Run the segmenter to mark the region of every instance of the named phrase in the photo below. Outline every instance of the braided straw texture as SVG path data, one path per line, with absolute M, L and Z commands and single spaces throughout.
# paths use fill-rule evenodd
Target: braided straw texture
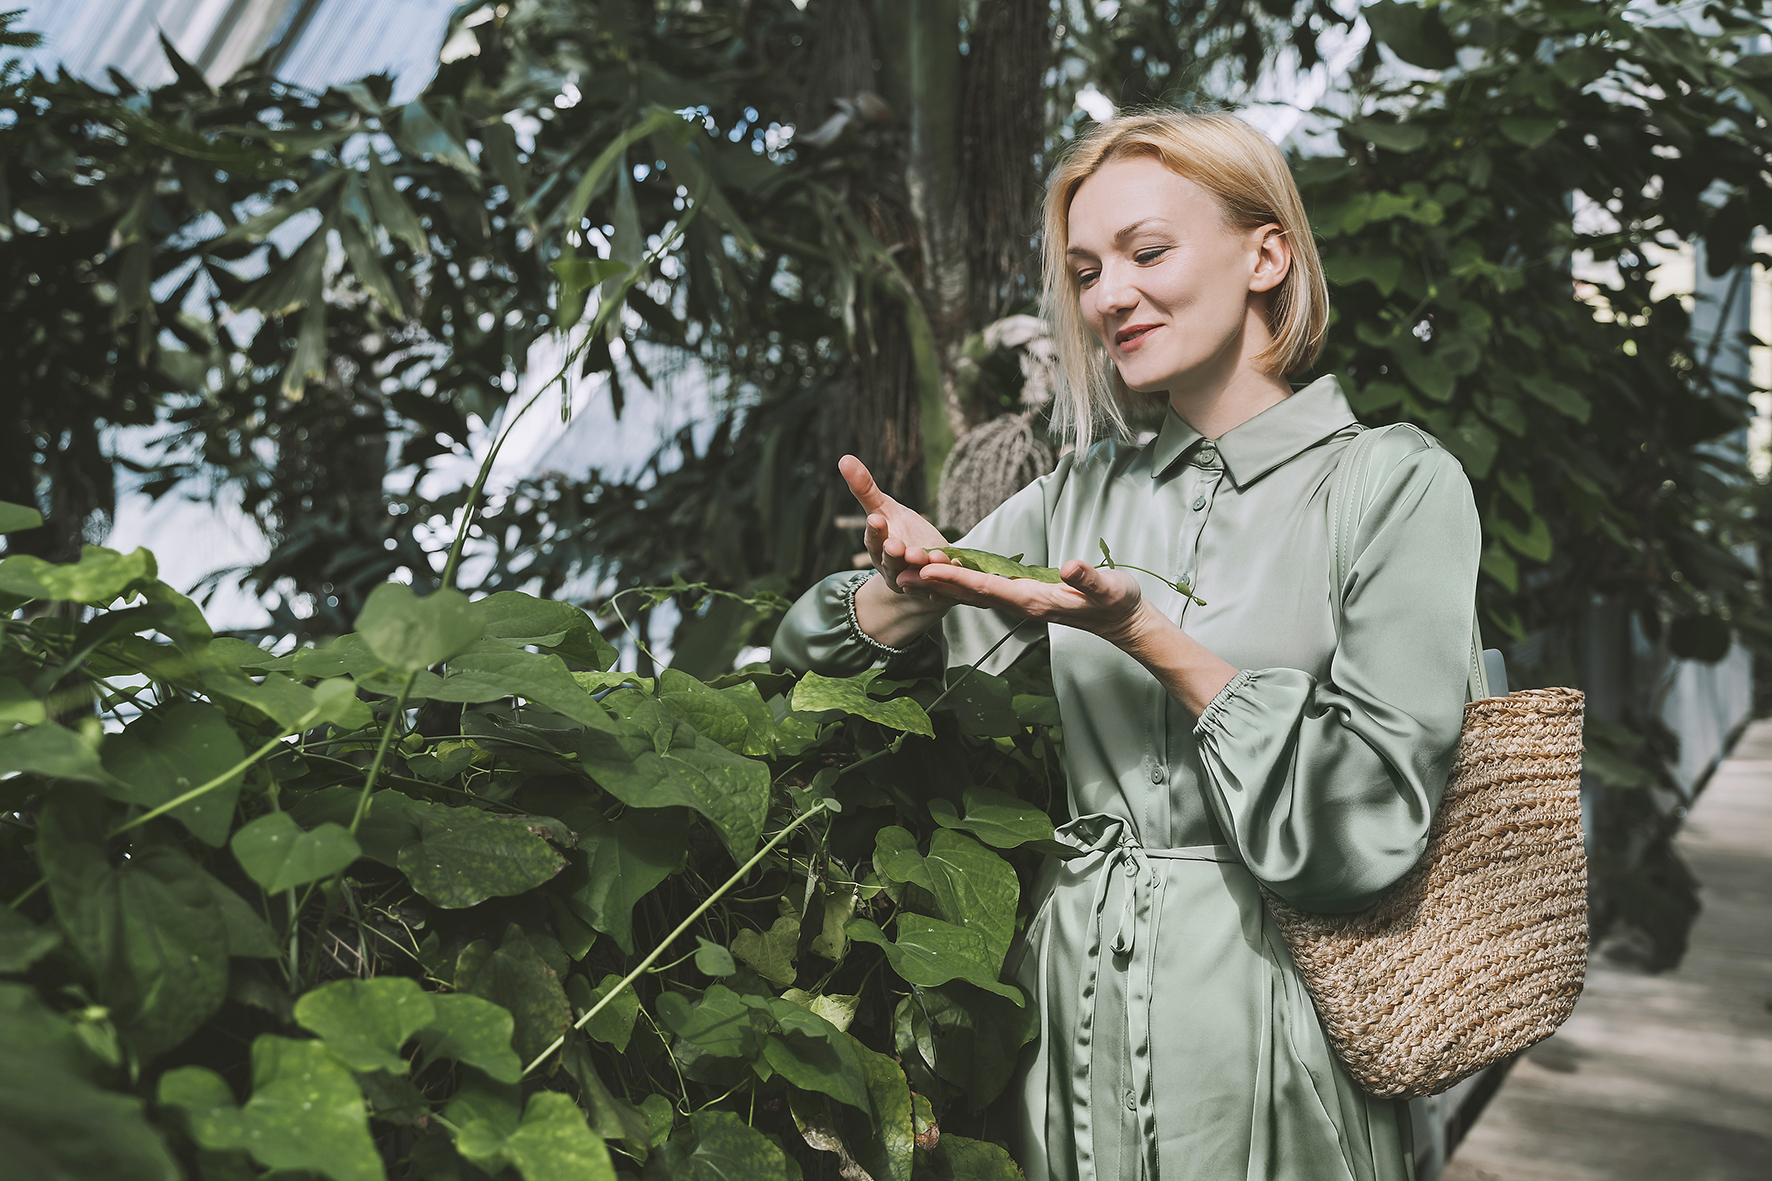
M 1349 915 L 1308 915 L 1269 895 L 1269 905 L 1333 1043 L 1356 1081 L 1374 1095 L 1410 1097 L 1435 1094 L 1550 1035 L 1569 1015 L 1583 987 L 1587 951 L 1586 872 L 1580 812 L 1583 694 L 1571 689 L 1538 689 L 1467 703 L 1460 754 L 1419 863 L 1372 907 Z

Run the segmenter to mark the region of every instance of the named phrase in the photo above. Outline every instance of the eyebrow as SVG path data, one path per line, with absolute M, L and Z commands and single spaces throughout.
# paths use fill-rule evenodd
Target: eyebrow
M 1147 217 L 1126 226 L 1116 232 L 1113 239 L 1116 244 L 1121 244 L 1141 230 L 1153 224 L 1167 224 L 1164 218 L 1158 217 Z M 1077 247 L 1072 247 L 1067 250 L 1067 256 L 1080 256 L 1093 257 L 1092 253 Z

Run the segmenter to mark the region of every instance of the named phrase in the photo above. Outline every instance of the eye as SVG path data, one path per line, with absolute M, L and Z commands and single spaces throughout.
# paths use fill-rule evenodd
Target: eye
M 1168 248 L 1162 247 L 1154 247 L 1136 253 L 1134 257 L 1136 262 L 1140 265 L 1149 265 L 1160 259 Z
M 1076 273 L 1075 280 L 1079 288 L 1085 288 L 1092 284 L 1098 276 L 1099 272 L 1094 270 L 1081 271 Z

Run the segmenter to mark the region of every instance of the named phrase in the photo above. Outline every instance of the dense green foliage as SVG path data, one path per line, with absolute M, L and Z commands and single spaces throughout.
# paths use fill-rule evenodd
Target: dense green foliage
M 352 634 L 280 655 L 212 634 L 191 602 L 156 579 L 153 557 L 91 548 L 72 565 L 17 554 L 0 562 L 0 790 L 5 793 L 0 920 L 0 1152 L 29 1178 L 240 1178 L 271 1168 L 340 1181 L 516 1175 L 524 1180 L 828 1176 L 853 1157 L 876 1179 L 1017 1177 L 988 1114 L 1033 1026 L 1020 991 L 1000 979 L 1032 866 L 1056 845 L 1046 807 L 1060 794 L 1051 691 L 1024 676 L 956 675 L 949 687 L 744 671 L 706 683 L 672 668 L 654 680 L 610 670 L 614 654 L 580 609 L 507 591 L 479 599 L 388 584 L 371 594 Z M 8 507 L 7 528 L 35 517 Z
M 1007 1175 L 988 1108 L 1028 1027 L 996 972 L 1058 799 L 1054 709 L 1034 670 L 940 688 L 729 671 L 789 594 L 849 560 L 833 458 L 853 449 L 907 502 L 924 498 L 954 433 L 1020 405 L 1018 364 L 979 345 L 988 323 L 1032 308 L 1031 239 L 1042 168 L 1086 120 L 1074 100 L 1088 86 L 1121 103 L 1246 101 L 1264 69 L 1312 66 L 1355 16 L 1322 0 L 1065 0 L 1051 9 L 1012 0 L 520 0 L 456 14 L 458 55 L 409 103 L 378 77 L 312 94 L 250 67 L 214 86 L 182 60 L 167 87 L 0 73 L 0 357 L 11 382 L 0 422 L 0 498 L 44 510 L 1 508 L 0 757 L 6 911 L 0 931 L 0 1153 L 48 1176 L 302 1176 L 598 1176 L 604 1151 L 628 1174 L 789 1176 L 855 1159 L 874 1177 Z M 1772 220 L 1760 0 L 1687 11 L 1620 0 L 1378 2 L 1333 128 L 1340 151 L 1299 162 L 1337 312 L 1322 369 L 1346 376 L 1362 418 L 1421 422 L 1459 455 L 1477 488 L 1487 538 L 1481 596 L 1491 637 L 1572 636 L 1599 597 L 1678 655 L 1714 660 L 1732 638 L 1767 645 L 1763 589 L 1741 546 L 1767 543 L 1763 492 L 1730 446 L 1749 392 L 1718 370 L 1744 340 L 1693 341 L 1689 306 L 1653 292 L 1652 252 L 1698 238 L 1714 275 L 1753 259 L 1749 230 Z M 512 398 L 550 339 L 563 372 L 602 375 L 618 408 L 675 376 L 712 390 L 716 429 L 679 438 L 630 472 L 551 476 L 477 496 L 424 481 L 526 405 Z M 247 579 L 302 648 L 280 657 L 210 630 L 146 557 L 93 550 L 113 509 L 118 465 L 161 496 L 197 481 L 239 498 L 273 545 Z M 1596 868 L 1630 886 L 1667 827 L 1650 797 L 1670 748 L 1645 716 L 1589 729 L 1590 776 L 1636 803 L 1598 826 Z M 669 602 L 679 610 L 671 668 L 615 672 L 607 642 Z M 446 591 L 443 549 L 470 536 L 475 602 Z M 164 448 L 113 456 L 114 428 L 160 426 Z M 1572 298 L 1581 255 L 1616 267 L 1616 284 Z M 1567 653 L 1550 652 L 1529 679 L 1574 681 Z M 1638 882 L 1651 910 L 1679 893 Z M 545 601 L 574 586 L 590 610 Z M 1606 216 L 1577 221 L 1575 192 Z

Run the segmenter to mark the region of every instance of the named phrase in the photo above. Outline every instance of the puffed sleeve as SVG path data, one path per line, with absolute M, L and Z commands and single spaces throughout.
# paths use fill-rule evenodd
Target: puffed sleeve
M 1328 683 L 1292 668 L 1243 669 L 1210 703 L 1194 727 L 1213 807 L 1253 875 L 1284 900 L 1305 911 L 1343 912 L 1361 909 L 1412 867 L 1425 847 L 1427 832 L 1455 759 L 1462 726 L 1481 535 L 1469 482 L 1455 457 L 1412 431 L 1415 443 L 1371 493 L 1354 540 L 1354 558 L 1344 587 L 1341 632 Z
M 795 671 L 815 671 L 828 676 L 852 676 L 878 664 L 891 677 L 933 676 L 945 668 L 975 662 L 1013 629 L 1015 633 L 982 667 L 989 672 L 999 672 L 1044 632 L 1037 626 L 1007 612 L 960 606 L 948 611 L 941 627 L 895 650 L 878 644 L 861 632 L 853 616 L 853 595 L 868 573 L 844 573 L 827 577 L 799 598 L 779 625 L 773 643 L 772 662 Z M 1047 529 L 1053 501 L 1065 484 L 1074 463 L 1067 454 L 1056 471 L 1023 488 L 954 544 L 1009 555 L 1019 554 L 1028 565 L 1047 564 Z

